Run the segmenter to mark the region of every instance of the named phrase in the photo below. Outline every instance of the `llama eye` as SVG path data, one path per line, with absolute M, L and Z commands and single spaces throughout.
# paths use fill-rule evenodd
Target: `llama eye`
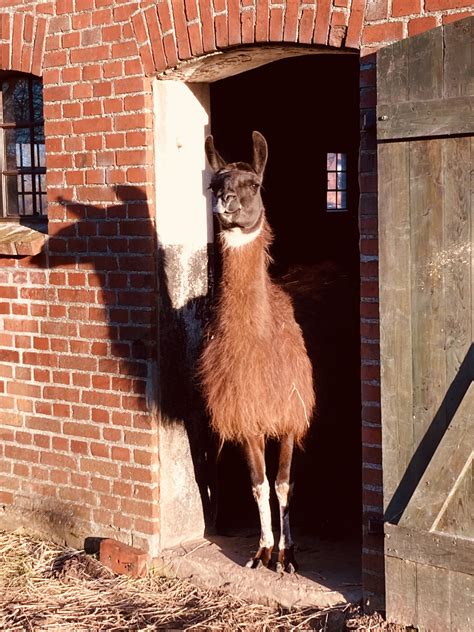
M 251 190 L 255 193 L 257 192 L 260 187 L 260 185 L 256 183 L 252 183 L 250 186 Z

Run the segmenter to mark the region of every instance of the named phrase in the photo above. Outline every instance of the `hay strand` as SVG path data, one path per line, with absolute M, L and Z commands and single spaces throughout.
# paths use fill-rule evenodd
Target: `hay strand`
M 110 632 L 166 630 L 242 631 L 318 630 L 332 632 L 348 629 L 345 624 L 349 616 L 357 615 L 357 608 L 344 606 L 319 611 L 306 608 L 289 612 L 257 604 L 251 604 L 227 593 L 200 589 L 186 581 L 165 578 L 152 571 L 147 577 L 138 579 L 115 575 L 93 558 L 80 551 L 45 541 L 21 531 L 10 533 L 0 531 L 0 629 L 10 632 L 38 631 L 59 632 Z M 350 627 L 355 630 L 364 628 Z

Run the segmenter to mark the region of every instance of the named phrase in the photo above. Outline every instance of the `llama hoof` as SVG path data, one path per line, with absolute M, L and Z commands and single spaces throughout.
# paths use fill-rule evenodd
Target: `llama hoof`
M 292 547 L 285 549 L 279 553 L 277 565 L 277 572 L 285 572 L 289 574 L 294 574 L 298 570 L 298 566 L 295 559 L 294 554 L 294 547 Z
M 246 564 L 247 568 L 257 569 L 263 567 L 268 567 L 271 561 L 272 548 L 261 547 L 255 556 L 255 557 L 250 559 Z
M 284 568 L 283 564 L 279 561 L 276 563 L 275 570 L 276 572 L 280 574 L 281 574 L 284 572 Z

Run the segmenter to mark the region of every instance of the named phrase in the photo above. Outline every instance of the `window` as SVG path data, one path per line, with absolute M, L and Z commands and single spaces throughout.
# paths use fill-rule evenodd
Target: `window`
M 347 211 L 347 154 L 343 153 L 327 153 L 327 199 L 326 208 L 328 212 Z
M 7 219 L 11 220 L 23 218 L 36 219 L 44 219 L 47 211 L 45 177 L 46 179 L 42 80 L 32 76 L 23 74 L 0 74 L 0 170 L 1 174 L 0 189 L 0 219 Z

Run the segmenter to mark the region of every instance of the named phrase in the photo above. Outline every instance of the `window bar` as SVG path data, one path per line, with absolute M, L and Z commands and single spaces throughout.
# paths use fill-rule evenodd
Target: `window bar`
M 33 207 L 32 212 L 33 215 L 38 215 L 36 195 L 36 178 L 34 173 L 36 164 L 35 161 L 35 129 L 33 125 L 30 130 L 30 144 L 31 166 L 32 171 L 31 178 L 32 185 L 31 190 Z M 29 119 L 34 123 L 34 106 L 33 101 L 34 97 L 33 92 L 33 82 L 30 76 L 28 83 L 29 103 Z
M 25 195 L 25 175 L 23 169 L 23 150 L 20 142 L 19 146 L 20 148 L 19 152 L 20 158 L 20 178 L 21 186 L 20 184 L 21 204 L 21 208 L 19 208 L 19 215 L 25 215 L 25 208 L 26 204 Z M 17 181 L 18 183 L 18 178 Z

